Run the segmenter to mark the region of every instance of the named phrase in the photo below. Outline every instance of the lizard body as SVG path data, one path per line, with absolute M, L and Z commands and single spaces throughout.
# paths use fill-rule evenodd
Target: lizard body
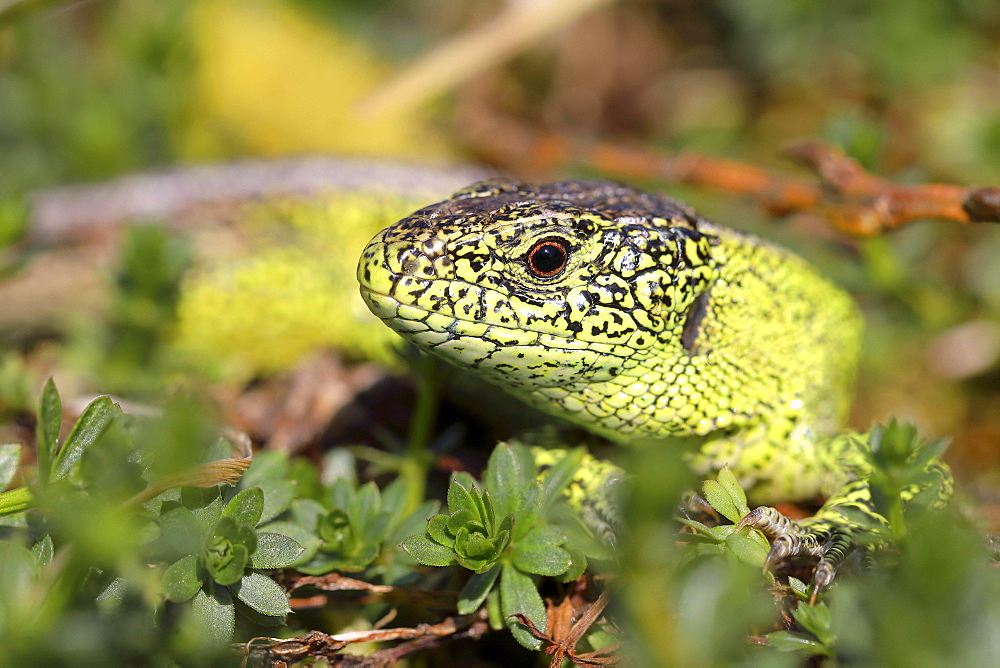
M 850 439 L 836 437 L 847 409 L 863 324 L 852 299 L 796 255 L 760 239 L 714 224 L 673 199 L 602 181 L 568 181 L 536 186 L 504 179 L 476 184 L 435 205 L 421 209 L 377 235 L 363 253 L 357 273 L 368 307 L 391 327 L 418 346 L 499 385 L 529 403 L 619 442 L 666 440 L 677 436 L 698 437 L 701 446 L 690 464 L 704 474 L 728 464 L 757 503 L 828 496 L 831 509 L 848 502 L 872 513 L 863 482 L 865 462 Z M 809 531 L 766 512 L 749 521 L 774 536 L 828 530 L 830 513 L 820 514 Z

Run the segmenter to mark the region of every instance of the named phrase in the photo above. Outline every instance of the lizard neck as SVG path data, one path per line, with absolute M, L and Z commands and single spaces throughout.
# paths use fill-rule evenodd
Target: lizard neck
M 553 405 L 540 407 L 575 420 L 615 441 L 682 435 L 728 437 L 767 424 L 768 440 L 781 438 L 797 430 L 810 438 L 831 432 L 840 426 L 847 408 L 860 339 L 861 319 L 851 297 L 823 278 L 799 257 L 757 238 L 704 222 L 699 228 L 716 238 L 712 251 L 713 276 L 704 291 L 693 300 L 684 317 L 665 330 L 655 345 L 632 355 L 615 378 L 590 384 L 582 390 L 564 397 L 561 387 L 544 392 Z M 539 397 L 524 396 L 531 404 Z

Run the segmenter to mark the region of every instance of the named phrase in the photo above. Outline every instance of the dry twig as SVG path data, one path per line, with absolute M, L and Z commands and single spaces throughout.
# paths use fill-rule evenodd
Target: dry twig
M 514 614 L 519 622 L 527 628 L 532 635 L 546 643 L 542 651 L 551 656 L 550 668 L 559 668 L 564 660 L 570 660 L 574 665 L 585 666 L 616 665 L 622 658 L 612 654 L 619 648 L 617 644 L 591 652 L 580 653 L 576 652 L 576 646 L 583 636 L 602 614 L 608 602 L 606 591 L 573 622 L 577 612 L 572 595 L 567 595 L 559 605 L 553 605 L 550 600 L 547 613 L 547 622 L 548 632 L 542 632 L 531 620 L 521 613 Z
M 332 573 L 322 576 L 299 576 L 284 582 L 287 591 L 291 592 L 304 587 L 311 587 L 322 591 L 337 592 L 362 592 L 366 595 L 359 600 L 365 604 L 384 600 L 403 601 L 427 607 L 436 608 L 444 607 L 453 609 L 458 595 L 451 591 L 442 591 L 411 589 L 374 584 L 344 576 L 338 573 Z M 326 597 L 311 597 L 304 599 L 291 599 L 292 608 L 318 607 L 325 604 Z
M 603 172 L 634 179 L 650 179 L 692 185 L 750 197 L 771 215 L 814 211 L 825 217 L 834 228 L 851 235 L 867 237 L 880 235 L 918 219 L 937 219 L 959 223 L 1000 222 L 1000 187 L 967 187 L 944 184 L 900 185 L 870 174 L 837 148 L 817 142 L 799 143 L 784 152 L 788 157 L 809 169 L 818 177 L 819 184 L 782 176 L 749 164 L 686 152 L 670 156 L 639 147 L 600 142 L 579 142 L 553 135 L 537 135 L 509 125 L 486 124 L 474 131 L 474 140 L 488 157 L 502 164 L 541 173 L 550 173 L 573 163 L 584 164 Z
M 296 662 L 309 658 L 325 658 L 329 665 L 374 668 L 390 667 L 406 655 L 435 646 L 445 639 L 463 638 L 467 637 L 478 638 L 489 631 L 485 610 L 470 615 L 449 617 L 438 624 L 423 624 L 410 628 L 376 629 L 365 631 L 354 631 L 331 635 L 313 631 L 294 639 L 254 638 L 242 648 L 247 659 L 252 659 L 255 665 L 267 660 L 275 664 Z M 405 640 L 409 641 L 388 649 L 379 650 L 367 656 L 360 656 L 340 653 L 349 644 L 390 641 Z

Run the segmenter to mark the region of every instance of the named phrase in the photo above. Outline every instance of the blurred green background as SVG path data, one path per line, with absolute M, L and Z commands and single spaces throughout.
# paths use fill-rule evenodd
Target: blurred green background
M 32 442 L 31 408 L 45 378 L 55 375 L 64 398 L 106 393 L 155 405 L 177 388 L 208 394 L 227 422 L 280 450 L 328 443 L 330 418 L 400 363 L 392 332 L 371 318 L 357 297 L 354 269 L 360 250 L 374 232 L 415 208 L 450 194 L 443 185 L 412 187 L 386 161 L 402 161 L 405 175 L 472 164 L 548 179 L 602 173 L 597 165 L 569 161 L 557 171 L 538 171 L 551 161 L 534 138 L 553 136 L 673 152 L 691 150 L 797 174 L 778 154 L 790 141 L 817 138 L 840 146 L 872 172 L 906 183 L 1000 184 L 1000 5 L 994 0 L 758 0 L 570 0 L 487 2 L 407 0 L 197 0 L 119 1 L 0 0 L 0 441 Z M 774 238 L 808 257 L 858 297 L 869 323 L 852 424 L 860 430 L 891 416 L 916 421 L 924 437 L 949 436 L 961 493 L 973 497 L 996 526 L 1000 513 L 1000 226 L 921 221 L 881 239 L 858 241 L 831 233 L 815 213 L 769 220 L 752 202 L 651 179 L 641 185 L 665 188 L 719 222 Z M 53 224 L 42 212 L 56 186 L 100 183 L 135 173 L 254 158 L 274 159 L 317 155 L 350 158 L 346 171 L 388 175 L 379 187 L 328 188 L 305 197 L 262 196 L 182 207 L 165 217 L 134 216 L 128 232 L 104 220 L 108 211 L 77 206 L 84 228 Z M 409 413 L 388 408 L 375 429 L 405 431 Z M 742 618 L 725 646 L 704 642 L 722 655 L 744 651 Z M 412 394 L 395 389 L 375 397 L 412 404 Z M 673 528 L 665 528 L 655 546 L 674 543 Z M 898 611 L 886 606 L 872 615 L 895 619 Z M 662 519 L 673 498 L 648 513 Z

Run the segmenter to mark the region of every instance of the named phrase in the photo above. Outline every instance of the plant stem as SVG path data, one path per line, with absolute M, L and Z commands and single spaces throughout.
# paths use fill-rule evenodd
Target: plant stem
M 0 516 L 4 516 L 13 514 L 24 511 L 31 506 L 34 499 L 30 491 L 27 487 L 20 487 L 0 493 Z
M 440 368 L 436 359 L 423 354 L 416 362 L 417 382 L 415 407 L 410 427 L 406 455 L 400 469 L 400 475 L 405 481 L 407 492 L 407 511 L 415 510 L 424 500 L 426 487 L 426 477 L 433 458 L 428 446 L 436 420 L 439 403 Z

